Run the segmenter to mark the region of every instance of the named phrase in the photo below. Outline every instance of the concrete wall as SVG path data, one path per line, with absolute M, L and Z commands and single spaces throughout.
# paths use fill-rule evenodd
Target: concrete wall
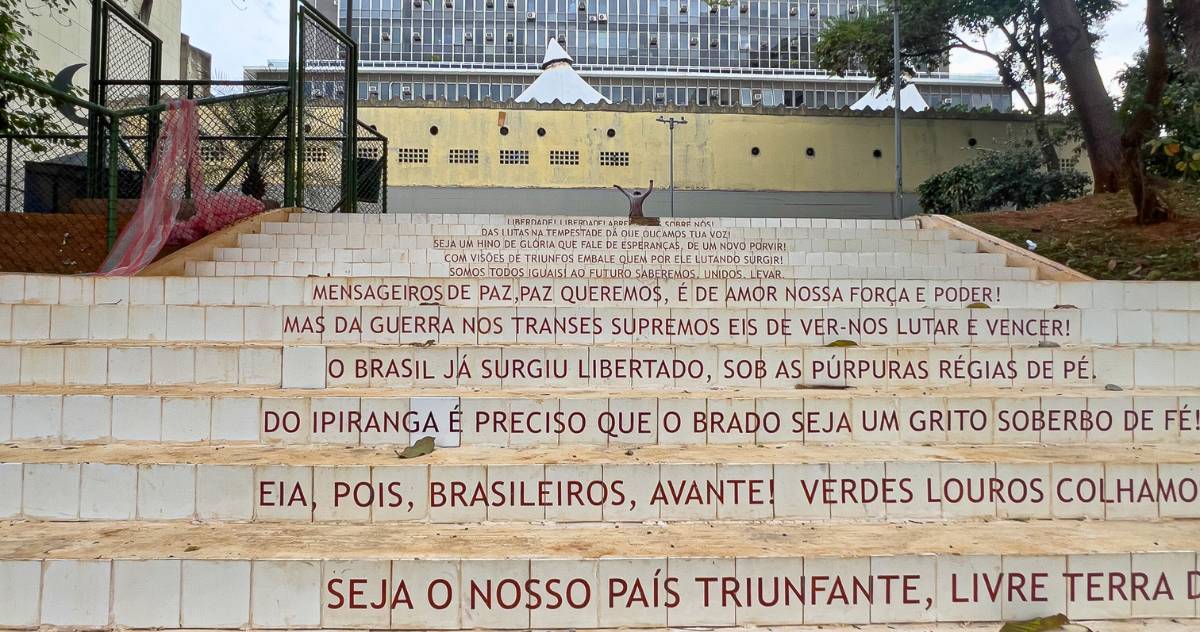
M 31 4 L 38 5 L 36 10 L 31 10 L 23 17 L 34 33 L 29 41 L 39 58 L 39 66 L 55 74 L 67 66 L 79 63 L 89 63 L 92 1 L 88 0 L 76 0 L 75 4 L 63 13 L 51 10 L 37 2 Z M 149 28 L 163 41 L 162 74 L 163 79 L 178 79 L 180 63 L 181 0 L 154 0 Z M 136 16 L 140 6 L 140 0 L 118 0 L 119 4 L 128 12 Z M 88 71 L 85 67 L 74 76 L 76 85 L 86 89 L 88 80 Z
M 651 178 L 663 189 L 669 180 L 667 127 L 654 120 L 665 112 L 619 106 L 586 109 L 575 107 L 484 107 L 442 103 L 424 106 L 361 107 L 359 117 L 389 137 L 388 180 L 391 186 L 428 187 L 603 189 L 615 184 L 644 187 Z M 893 127 L 890 114 L 839 111 L 771 113 L 734 109 L 726 112 L 674 111 L 670 115 L 686 117 L 688 124 L 675 129 L 675 183 L 679 190 L 886 193 L 894 189 Z M 904 123 L 905 190 L 913 191 L 925 178 L 971 159 L 976 151 L 998 147 L 1010 138 L 1031 135 L 1031 123 L 1015 115 L 909 115 Z M 550 151 L 579 151 L 579 165 L 550 165 Z M 529 164 L 500 164 L 500 150 L 528 150 Z M 601 151 L 628 152 L 628 166 L 602 166 Z M 450 163 L 451 150 L 478 150 L 478 164 Z M 428 163 L 400 162 L 401 150 L 428 151 Z

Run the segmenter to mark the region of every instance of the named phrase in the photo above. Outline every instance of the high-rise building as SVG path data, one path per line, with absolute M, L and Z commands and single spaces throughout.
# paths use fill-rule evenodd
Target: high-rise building
M 359 100 L 512 100 L 535 79 L 547 41 L 553 37 L 569 51 L 581 76 L 613 102 L 713 106 L 843 107 L 852 104 L 874 86 L 868 76 L 831 77 L 814 65 L 812 51 L 822 25 L 832 17 L 853 17 L 880 10 L 881 0 L 720 0 L 710 4 L 702 0 L 353 0 L 355 19 L 351 32 L 360 47 L 359 83 L 356 88 Z M 1010 110 L 1011 96 L 995 77 L 954 77 L 943 67 L 924 71 L 915 81 L 929 105 Z M 345 29 L 345 0 L 317 0 L 318 8 Z M 286 69 L 274 64 L 246 70 L 252 77 L 282 76 Z

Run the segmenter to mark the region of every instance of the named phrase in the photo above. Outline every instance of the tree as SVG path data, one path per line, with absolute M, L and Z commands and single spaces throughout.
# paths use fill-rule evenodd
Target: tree
M 1059 82 L 1058 67 L 1045 45 L 1048 27 L 1038 0 L 924 0 L 904 3 L 900 14 L 902 62 L 908 72 L 943 65 L 947 52 L 957 49 L 983 56 L 994 62 L 1003 85 L 1015 93 L 1023 106 L 1034 117 L 1035 131 L 1043 165 L 1049 170 L 1058 170 L 1057 144 L 1046 118 L 1050 85 Z M 893 82 L 891 15 L 885 11 L 854 19 L 834 19 L 827 25 L 814 49 L 818 65 L 838 75 L 861 69 L 872 75 L 885 89 Z M 1115 9 L 1115 0 L 1082 0 L 1081 8 L 1088 23 L 1098 23 Z M 972 42 L 995 32 L 1001 33 L 1006 44 L 1002 49 L 992 50 Z
M 1180 33 L 1186 53 L 1187 64 L 1193 70 L 1200 71 L 1200 0 L 1176 0 L 1174 7 Z
M 1200 67 L 1189 67 L 1177 37 L 1168 41 L 1167 60 L 1167 81 L 1161 100 L 1162 107 L 1156 118 L 1156 125 L 1148 134 L 1149 141 L 1145 146 L 1143 157 L 1147 171 L 1155 175 L 1170 178 L 1200 178 Z M 1120 75 L 1123 96 L 1118 112 L 1124 124 L 1128 124 L 1145 99 L 1147 83 L 1146 69 L 1147 61 L 1146 50 L 1138 54 L 1135 63 L 1126 68 Z
M 1169 218 L 1169 213 L 1153 180 L 1147 175 L 1143 159 L 1143 146 L 1151 130 L 1157 128 L 1156 122 L 1168 76 L 1165 9 L 1163 0 L 1147 0 L 1146 21 L 1148 44 L 1145 56 L 1145 85 L 1143 99 L 1137 104 L 1121 138 L 1123 160 L 1139 223 L 1148 224 L 1164 221 Z
M 283 126 L 283 115 L 286 110 L 286 99 L 278 94 L 234 100 L 213 108 L 212 112 L 224 133 L 236 139 L 233 143 L 238 158 L 246 155 L 245 172 L 240 188 L 243 194 L 262 200 L 266 196 L 267 186 L 263 166 L 283 164 L 283 143 L 277 139 Z
M 1048 36 L 1053 53 L 1064 75 L 1073 106 L 1081 126 L 1097 192 L 1113 192 L 1123 188 L 1123 153 L 1121 145 L 1121 132 L 1111 98 L 1106 89 L 1097 68 L 1091 34 L 1087 28 L 1084 18 L 1075 0 L 1041 0 L 1040 4 L 1048 26 Z
M 10 83 L 0 81 L 0 134 L 46 135 L 61 132 L 58 124 L 60 117 L 51 107 L 51 100 L 41 93 Z M 31 29 L 22 19 L 29 11 L 26 0 L 0 0 L 0 69 L 48 84 L 54 79 L 53 74 L 38 67 L 38 59 L 35 52 L 25 39 L 33 34 Z M 48 10 L 64 13 L 74 6 L 76 0 L 41 0 Z M 28 145 L 32 141 L 18 141 Z

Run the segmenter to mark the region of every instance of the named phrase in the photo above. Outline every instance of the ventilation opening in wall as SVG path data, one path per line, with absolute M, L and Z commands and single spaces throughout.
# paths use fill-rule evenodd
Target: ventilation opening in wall
M 500 127 L 499 132 L 502 136 L 506 136 L 509 132 L 509 128 L 507 126 L 504 126 Z
M 363 146 L 358 148 L 358 159 L 377 160 L 381 157 L 383 149 L 378 146 Z
M 207 164 L 220 163 L 224 162 L 228 157 L 228 153 L 225 148 L 223 141 L 210 141 L 206 140 L 200 142 L 199 149 L 199 156 L 201 161 Z
M 629 152 L 623 151 L 599 151 L 599 162 L 600 166 L 613 167 L 626 167 L 630 165 Z
M 479 160 L 479 150 L 475 149 L 449 149 L 448 162 L 452 164 L 478 164 Z
M 436 136 L 439 132 L 438 126 L 434 125 L 429 128 L 429 133 Z
M 616 133 L 615 129 L 613 128 L 609 128 L 606 133 L 607 137 L 611 138 L 615 137 Z
M 578 165 L 580 161 L 580 152 L 577 150 L 550 150 L 549 157 L 549 165 Z
M 502 149 L 499 153 L 499 161 L 501 165 L 525 165 L 529 164 L 529 158 L 530 152 L 527 150 L 508 150 Z
M 750 152 L 752 156 L 758 156 L 761 152 L 760 148 L 756 146 L 751 148 L 751 152 Z
M 967 144 L 971 147 L 975 147 L 978 143 L 977 139 L 973 137 L 971 137 L 970 139 L 969 137 Z
M 809 157 L 814 157 L 815 155 L 815 149 L 811 147 L 808 147 L 805 152 L 806 156 Z
M 879 149 L 875 149 L 872 154 L 874 158 L 881 158 L 882 156 L 882 151 Z
M 424 148 L 399 148 L 397 151 L 398 158 L 400 163 L 429 163 L 429 150 Z
M 327 147 L 321 146 L 314 146 L 310 145 L 305 147 L 304 152 L 304 161 L 309 163 L 322 162 L 326 162 L 330 159 L 331 153 Z

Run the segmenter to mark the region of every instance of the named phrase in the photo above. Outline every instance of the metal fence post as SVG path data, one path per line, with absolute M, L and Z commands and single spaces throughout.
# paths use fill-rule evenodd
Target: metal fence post
M 13 138 L 9 136 L 6 140 L 5 181 L 4 180 L 5 193 L 5 212 L 11 212 L 12 198 L 12 184 L 13 180 L 12 171 L 13 147 Z
M 354 0 L 343 0 L 345 6 L 346 57 L 346 75 L 344 133 L 344 187 L 347 196 L 340 212 L 357 212 L 359 195 L 357 173 L 357 158 L 358 154 L 357 137 L 357 96 L 358 92 L 357 81 L 358 48 L 354 36 Z
M 296 82 L 300 89 L 296 96 L 296 118 L 294 125 L 296 130 L 295 145 L 295 203 L 297 207 L 303 208 L 305 203 L 305 124 L 305 108 L 303 87 L 305 79 L 305 70 L 304 65 L 308 59 L 305 55 L 306 37 L 306 25 L 308 10 L 302 6 L 298 12 L 298 62 L 295 69 L 298 76 Z
M 104 1 L 94 0 L 92 4 L 91 25 L 90 55 L 88 67 L 89 75 L 89 102 L 94 103 L 101 103 L 100 87 L 101 65 L 105 35 L 103 29 L 103 17 Z M 87 155 L 87 189 L 89 197 L 97 197 L 100 186 L 100 167 L 102 160 L 103 149 L 101 145 L 102 136 L 100 132 L 102 118 L 95 111 L 88 109 Z
M 108 189 L 107 250 L 111 252 L 117 237 L 117 207 L 119 179 L 119 166 L 118 162 L 119 154 L 119 116 L 110 116 L 108 144 Z
M 284 207 L 296 207 L 296 183 L 295 178 L 296 162 L 296 127 L 297 123 L 296 108 L 300 102 L 299 98 L 300 90 L 297 82 L 300 75 L 297 65 L 298 61 L 298 28 L 299 24 L 298 0 L 288 0 L 289 8 L 289 31 L 288 42 L 289 52 L 288 83 L 289 89 L 286 106 L 287 110 L 287 129 L 285 137 L 284 158 Z

